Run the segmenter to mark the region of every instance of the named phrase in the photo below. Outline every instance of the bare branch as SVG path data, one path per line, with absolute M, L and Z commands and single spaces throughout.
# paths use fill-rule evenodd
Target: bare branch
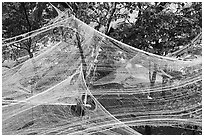
M 107 27 L 105 33 L 107 35 L 110 29 L 110 24 L 112 20 L 112 18 L 116 10 L 116 8 L 117 2 L 114 2 L 113 5 L 112 12 L 111 10 L 110 16 L 107 23 Z

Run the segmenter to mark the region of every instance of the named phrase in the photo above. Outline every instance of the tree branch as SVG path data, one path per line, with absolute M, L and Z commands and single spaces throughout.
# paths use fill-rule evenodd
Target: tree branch
M 21 4 L 23 8 L 26 19 L 28 26 L 28 32 L 30 32 L 32 28 L 32 27 L 29 20 L 26 10 L 25 3 L 23 1 Z
M 108 28 L 110 28 L 110 24 L 112 20 L 112 18 L 116 10 L 116 8 L 117 2 L 114 2 L 113 5 L 112 12 L 111 10 L 110 16 L 107 23 L 107 27 L 105 33 L 107 36 L 108 34 L 110 29 Z
M 77 45 L 79 49 L 82 63 L 82 67 L 85 80 L 86 78 L 86 72 L 87 66 L 85 60 L 84 54 L 83 53 L 83 49 L 82 49 L 80 37 L 78 32 L 76 32 Z
M 21 4 L 23 8 L 25 16 L 27 21 L 28 27 L 28 31 L 29 33 L 32 29 L 32 27 L 29 20 L 26 10 L 25 4 L 23 1 Z M 31 51 L 31 38 L 29 38 L 27 48 L 27 50 L 29 54 L 30 58 L 34 57 L 33 56 L 33 55 Z

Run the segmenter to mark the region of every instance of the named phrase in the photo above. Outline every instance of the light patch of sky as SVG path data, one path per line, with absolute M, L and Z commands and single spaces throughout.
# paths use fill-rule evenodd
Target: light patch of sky
M 179 8 L 177 4 L 176 3 L 172 3 L 168 5 L 170 6 L 167 7 L 167 10 L 174 13 L 177 12 L 177 8 Z M 185 2 L 185 4 L 183 8 L 187 8 L 191 6 L 192 4 L 192 2 Z
M 178 6 L 176 4 L 172 3 L 171 3 L 168 8 L 172 13 L 173 11 L 173 13 L 177 11 Z
M 132 24 L 136 19 L 136 18 L 138 15 L 138 13 L 139 11 L 134 10 L 132 14 L 128 15 L 130 16 L 129 20 Z

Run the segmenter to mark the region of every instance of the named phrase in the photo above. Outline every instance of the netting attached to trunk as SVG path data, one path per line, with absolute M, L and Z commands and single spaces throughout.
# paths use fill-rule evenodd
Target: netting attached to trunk
M 202 88 L 202 56 L 197 56 L 190 60 L 179 60 L 173 57 L 164 57 L 152 54 L 132 47 L 106 36 L 90 27 L 73 16 L 58 18 L 57 22 L 33 32 L 11 39 L 4 40 L 4 46 L 15 44 L 26 44 L 29 42 L 34 46 L 38 45 L 40 50 L 35 52 L 34 58 L 30 59 L 23 63 L 7 71 L 3 72 L 2 94 L 3 98 L 3 127 L 3 134 L 140 134 L 134 130 L 129 126 L 141 126 L 145 125 L 162 126 L 168 126 L 184 128 L 191 128 L 195 130 L 201 131 L 202 121 L 201 122 L 202 110 L 201 96 Z

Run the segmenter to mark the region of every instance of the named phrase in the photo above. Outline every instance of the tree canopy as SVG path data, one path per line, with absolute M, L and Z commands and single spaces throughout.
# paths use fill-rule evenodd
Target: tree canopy
M 202 24 L 202 2 L 191 2 L 187 3 L 181 2 L 114 2 L 54 2 L 50 3 L 44 2 L 4 2 L 2 5 L 2 21 L 3 27 L 2 31 L 4 39 L 35 30 L 43 26 L 53 18 L 57 16 L 57 13 L 53 5 L 63 11 L 67 10 L 71 10 L 74 15 L 81 20 L 98 30 L 113 38 L 140 49 L 164 56 L 171 52 L 178 50 L 179 46 L 183 46 L 190 42 L 193 38 L 201 32 Z M 30 39 L 28 42 L 20 45 L 13 45 L 12 49 L 17 47 L 21 51 L 27 51 L 31 58 L 35 47 Z

